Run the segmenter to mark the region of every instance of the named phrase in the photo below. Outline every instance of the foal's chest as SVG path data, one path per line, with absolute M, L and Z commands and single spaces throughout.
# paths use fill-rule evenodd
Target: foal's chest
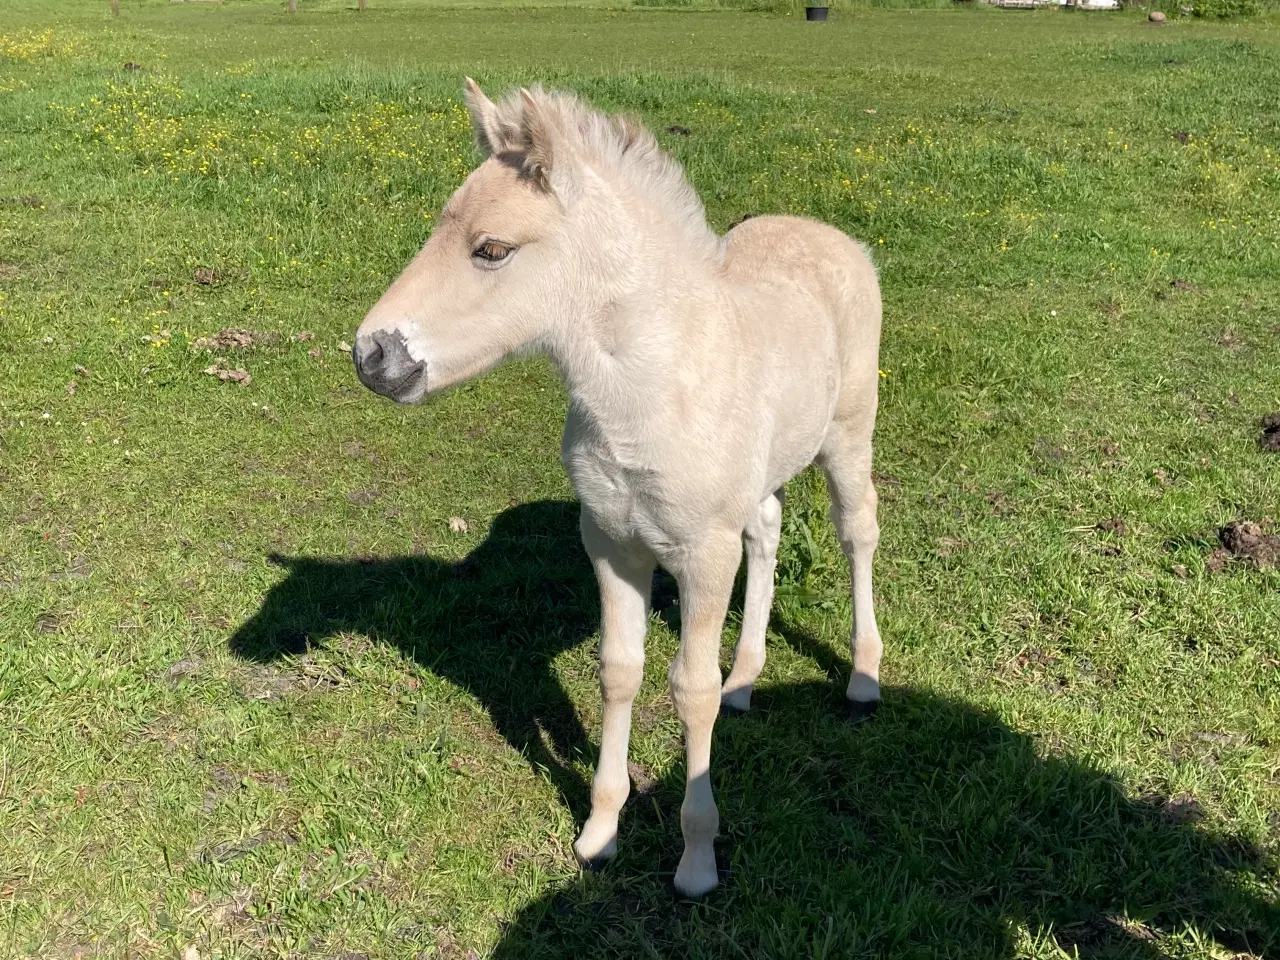
M 571 406 L 566 422 L 562 442 L 562 460 L 577 495 L 596 523 L 613 541 L 620 543 L 638 539 L 652 548 L 659 548 L 670 539 L 663 507 L 663 477 L 644 462 L 633 446 L 618 438 L 609 436 L 589 417 L 583 415 Z

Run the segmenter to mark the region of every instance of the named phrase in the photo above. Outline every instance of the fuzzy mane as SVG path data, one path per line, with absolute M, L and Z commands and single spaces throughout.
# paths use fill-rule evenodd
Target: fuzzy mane
M 705 209 L 697 193 L 689 183 L 679 162 L 662 149 L 657 140 L 637 117 L 625 115 L 609 115 L 589 106 L 573 94 L 534 87 L 524 92 L 513 91 L 496 103 L 496 119 L 507 143 L 520 142 L 522 130 L 527 130 L 526 97 L 534 104 L 540 121 L 553 129 L 546 131 L 583 158 L 619 172 L 642 194 L 669 212 L 674 220 L 682 226 L 696 248 L 716 258 L 721 250 L 720 239 L 707 223 Z M 482 142 L 481 146 L 499 153 L 506 152 L 499 146 Z

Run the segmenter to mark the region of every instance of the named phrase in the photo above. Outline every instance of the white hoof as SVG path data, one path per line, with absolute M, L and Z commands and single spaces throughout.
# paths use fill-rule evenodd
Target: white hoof
M 728 710 L 743 713 L 749 711 L 752 691 L 752 687 L 748 686 L 732 690 L 727 690 L 722 693 L 721 700 L 721 706 Z
M 580 835 L 573 845 L 575 855 L 580 864 L 589 869 L 596 869 L 615 856 L 617 851 L 617 824 L 616 819 L 609 822 L 599 822 L 589 819 Z
M 699 898 L 718 886 L 718 875 L 713 852 L 709 850 L 696 855 L 686 848 L 675 875 L 673 883 L 676 891 L 686 898 Z
M 880 700 L 880 687 L 877 679 L 866 674 L 854 672 L 851 677 L 846 692 L 847 699 L 856 703 L 871 703 Z

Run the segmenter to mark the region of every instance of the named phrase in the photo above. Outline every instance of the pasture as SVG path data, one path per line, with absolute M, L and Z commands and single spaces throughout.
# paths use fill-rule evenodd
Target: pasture
M 194 944 L 202 957 L 1280 957 L 1280 568 L 1221 548 L 1218 529 L 1244 519 L 1280 534 L 1280 453 L 1263 450 L 1262 418 L 1280 406 L 1280 22 L 1144 24 L 1140 14 L 838 8 L 828 25 L 781 13 L 573 8 L 466 9 L 394 0 L 340 2 L 185 4 L 124 0 L 117 20 L 104 2 L 5 0 L 0 38 L 0 956 L 169 957 Z M 424 240 L 441 205 L 476 161 L 460 87 L 468 73 L 494 93 L 519 82 L 571 88 L 605 109 L 635 111 L 683 164 L 720 231 L 747 214 L 790 212 L 826 220 L 868 243 L 880 268 L 886 307 L 876 464 L 883 535 L 876 565 L 886 702 L 868 723 L 846 719 L 848 578 L 816 472 L 790 484 L 767 664 L 749 714 L 718 722 L 713 756 L 723 886 L 698 904 L 673 898 L 683 754 L 665 683 L 680 613 L 670 579 L 658 578 L 618 859 L 600 874 L 581 874 L 570 847 L 587 809 L 600 709 L 593 654 L 598 603 L 558 450 L 566 397 L 546 362 L 522 359 L 419 408 L 394 407 L 357 383 L 346 347 L 361 317 Z

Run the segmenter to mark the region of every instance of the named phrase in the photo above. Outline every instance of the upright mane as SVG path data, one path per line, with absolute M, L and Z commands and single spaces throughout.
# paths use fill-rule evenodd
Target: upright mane
M 564 144 L 584 158 L 618 172 L 639 192 L 667 211 L 684 230 L 695 248 L 712 258 L 718 258 L 721 248 L 719 237 L 707 223 L 705 209 L 697 193 L 689 183 L 679 162 L 664 150 L 653 135 L 637 117 L 625 115 L 608 115 L 589 106 L 573 94 L 534 87 L 526 91 L 511 92 L 496 104 L 496 120 L 502 130 L 510 133 L 507 142 L 520 139 L 517 133 L 526 123 L 526 97 L 535 105 L 541 118 Z M 481 147 L 494 148 L 482 140 Z

